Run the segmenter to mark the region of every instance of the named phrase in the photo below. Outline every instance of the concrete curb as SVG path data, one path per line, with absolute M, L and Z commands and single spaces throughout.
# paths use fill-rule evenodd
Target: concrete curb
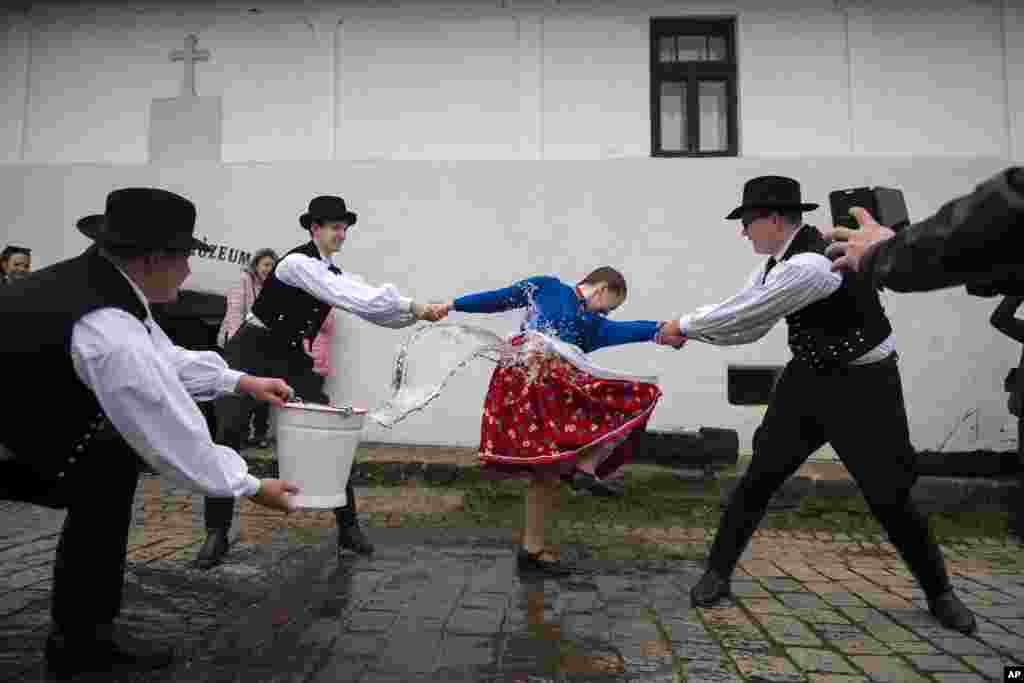
M 911 491 L 911 499 L 926 510 L 957 510 L 1006 509 L 1016 497 L 1023 494 L 1017 479 L 1008 477 L 998 478 L 920 476 Z M 862 494 L 854 479 L 817 479 L 804 476 L 794 476 L 789 479 L 773 498 L 772 508 L 796 507 L 804 496 L 831 497 L 858 497 Z M 728 503 L 742 476 L 743 472 L 725 476 L 720 479 L 721 502 L 723 506 Z

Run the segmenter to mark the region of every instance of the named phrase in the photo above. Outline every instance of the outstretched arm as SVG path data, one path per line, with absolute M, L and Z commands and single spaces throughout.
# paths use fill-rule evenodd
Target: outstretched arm
M 646 320 L 624 321 L 618 321 L 601 318 L 598 323 L 592 350 L 613 346 L 639 342 L 647 342 L 654 341 L 661 326 L 660 322 Z
M 299 288 L 321 301 L 354 314 L 371 323 L 388 327 L 402 327 L 413 324 L 417 319 L 426 319 L 426 307 L 401 294 L 392 283 L 374 287 L 360 278 L 345 273 L 331 272 L 328 262 L 297 253 L 291 253 L 276 266 L 275 276 L 285 284 Z
M 553 278 L 541 276 L 519 281 L 508 287 L 465 295 L 445 303 L 428 304 L 427 309 L 433 315 L 443 317 L 452 311 L 468 313 L 495 313 L 525 307 L 530 305 L 531 293 Z
M 1004 334 L 1019 342 L 1024 344 L 1024 321 L 1014 316 L 1017 310 L 1024 301 L 1024 296 L 1006 296 L 1001 302 L 991 316 L 990 321 L 995 328 Z
M 543 285 L 547 278 L 539 277 L 533 277 L 517 282 L 508 287 L 461 296 L 451 301 L 451 310 L 469 313 L 495 313 L 524 307 L 530 304 L 531 291 Z
M 830 261 L 820 254 L 802 253 L 775 266 L 762 284 L 759 277 L 751 279 L 745 289 L 721 303 L 702 307 L 693 313 L 669 322 L 662 331 L 662 335 L 678 335 L 717 345 L 737 345 L 749 343 L 761 338 L 783 317 L 832 294 L 842 284 L 842 277 L 830 271 Z
M 1019 278 L 1019 251 L 1024 220 L 1024 167 L 1009 167 L 977 186 L 973 192 L 945 203 L 935 214 L 896 233 L 881 226 L 862 208 L 850 209 L 861 227 L 857 230 L 836 227 L 825 234 L 834 241 L 826 253 L 836 259 L 835 269 L 862 271 L 878 285 L 900 292 L 918 292 L 970 284 L 1005 280 L 1003 291 L 1019 292 L 1023 286 Z

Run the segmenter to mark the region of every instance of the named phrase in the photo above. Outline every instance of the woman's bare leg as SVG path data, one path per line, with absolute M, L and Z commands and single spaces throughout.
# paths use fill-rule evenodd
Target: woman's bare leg
M 557 497 L 559 480 L 555 478 L 539 478 L 532 479 L 527 489 L 525 497 L 523 547 L 526 551 L 532 554 L 536 554 L 545 550 L 545 525 L 547 521 L 549 511 L 553 508 Z

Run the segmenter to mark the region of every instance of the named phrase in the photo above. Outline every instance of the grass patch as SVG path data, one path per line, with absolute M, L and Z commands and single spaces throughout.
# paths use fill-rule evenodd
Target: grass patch
M 585 545 L 598 557 L 610 559 L 696 559 L 704 554 L 705 543 L 699 540 L 662 543 L 651 540 L 650 530 L 685 529 L 708 529 L 717 527 L 721 513 L 718 483 L 714 481 L 697 484 L 682 482 L 663 468 L 630 466 L 625 496 L 618 498 L 599 498 L 575 495 L 568 487 L 562 487 L 559 512 L 549 529 L 550 538 L 556 543 Z M 494 481 L 481 478 L 478 472 L 469 471 L 458 481 L 446 486 L 433 486 L 419 481 L 413 486 L 436 491 L 462 492 L 464 499 L 462 508 L 441 514 L 380 514 L 370 518 L 383 525 L 429 528 L 488 527 L 521 529 L 523 519 L 523 500 L 527 482 L 516 480 Z M 819 530 L 859 537 L 876 537 L 883 531 L 861 497 L 824 497 L 804 496 L 797 508 L 769 511 L 760 528 L 788 530 Z M 936 512 L 928 517 L 939 541 L 945 543 L 976 537 L 1006 538 L 1006 513 L 997 511 Z

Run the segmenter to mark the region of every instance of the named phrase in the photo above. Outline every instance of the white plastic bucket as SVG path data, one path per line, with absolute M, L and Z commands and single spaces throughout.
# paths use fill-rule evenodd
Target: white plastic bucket
M 296 484 L 301 491 L 292 499 L 296 508 L 328 509 L 343 506 L 347 503 L 345 490 L 350 474 L 355 452 L 359 443 L 364 425 L 366 410 L 304 403 L 288 403 L 283 406 L 274 408 L 276 423 L 277 453 L 280 478 Z

